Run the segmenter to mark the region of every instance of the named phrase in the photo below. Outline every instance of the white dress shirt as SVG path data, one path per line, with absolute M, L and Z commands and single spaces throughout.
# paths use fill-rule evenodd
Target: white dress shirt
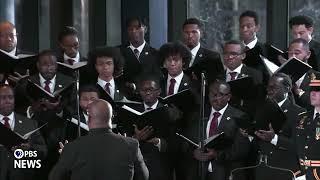
M 174 77 L 171 77 L 168 73 L 167 84 L 167 93 L 168 95 L 170 85 L 170 81 L 172 78 L 175 79 L 176 82 L 174 88 L 174 93 L 172 94 L 176 94 L 178 92 L 179 88 L 180 85 L 184 74 L 183 71 L 179 74 L 179 75 L 173 78 Z
M 8 124 L 9 122 L 10 128 L 13 132 L 15 125 L 15 121 L 14 112 L 13 112 L 8 116 L 7 116 L 9 119 Z M 4 117 L 1 113 L 0 116 L 0 121 L 4 126 L 5 122 L 3 119 L 5 116 Z
M 243 66 L 243 64 L 242 64 L 235 69 L 233 71 L 228 68 L 227 67 L 226 74 L 226 80 L 228 83 L 231 79 L 231 77 L 230 73 L 232 72 L 236 72 L 237 73 L 235 78 L 236 80 L 241 72 L 241 70 Z
M 217 128 L 218 128 L 221 121 L 223 115 L 228 106 L 228 104 L 220 110 L 219 111 L 215 110 L 212 106 L 211 111 L 208 123 L 207 122 L 206 133 L 206 137 L 209 138 L 209 132 L 213 116 L 214 112 L 219 112 L 220 114 L 219 118 L 218 116 L 218 121 Z M 212 170 L 212 166 L 211 161 L 208 166 L 208 170 L 209 172 L 213 172 Z
M 258 40 L 256 36 L 255 36 L 253 41 L 249 42 L 251 43 L 245 44 L 243 41 L 244 46 L 246 46 L 250 49 L 254 48 Z
M 67 55 L 64 53 L 63 58 L 64 58 L 64 62 L 66 63 L 70 63 L 68 61 L 68 59 L 70 59 L 74 60 L 74 63 L 76 63 L 80 62 L 80 53 L 78 52 L 76 56 L 77 57 L 72 58 Z
M 109 84 L 110 93 L 110 97 L 113 99 L 114 99 L 115 89 L 115 82 L 113 78 L 109 81 L 110 86 Z M 98 77 L 97 83 L 104 89 L 105 89 L 105 85 L 109 82 L 102 80 L 102 79 Z
M 192 56 L 191 60 L 189 64 L 189 66 L 190 68 L 193 64 L 196 57 L 197 53 L 200 48 L 200 43 L 198 43 L 198 45 L 194 47 L 191 51 Z
M 49 81 L 52 83 L 49 84 L 50 92 L 51 93 L 53 93 L 55 89 L 56 79 L 56 75 Z M 39 72 L 40 82 L 40 84 L 43 89 L 45 86 L 45 81 L 46 81 Z
M 146 108 L 152 108 L 152 110 L 157 108 L 157 106 L 159 102 L 158 99 L 151 107 L 144 103 L 143 102 L 145 111 L 148 109 Z
M 146 43 L 145 41 L 142 43 L 143 44 L 138 47 L 134 47 L 130 42 L 130 45 L 128 47 L 131 49 L 134 54 L 135 54 L 134 51 L 134 49 L 137 49 L 139 52 L 139 58 L 141 54 L 141 53 L 143 50 Z

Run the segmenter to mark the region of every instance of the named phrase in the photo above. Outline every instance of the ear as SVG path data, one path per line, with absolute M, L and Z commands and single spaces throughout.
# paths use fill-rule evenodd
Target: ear
M 144 34 L 145 34 L 149 31 L 148 30 L 147 26 L 144 25 L 140 27 L 144 30 Z
M 242 61 L 243 60 L 246 58 L 246 53 L 244 51 L 242 55 L 241 53 L 241 57 L 240 55 Z
M 256 25 L 255 32 L 257 33 L 260 29 L 260 25 L 258 25 L 260 24 Z
M 310 27 L 306 29 L 310 32 L 310 34 L 311 36 L 314 30 L 313 27 Z
M 309 49 L 307 53 L 306 59 L 309 59 L 311 55 L 311 51 Z

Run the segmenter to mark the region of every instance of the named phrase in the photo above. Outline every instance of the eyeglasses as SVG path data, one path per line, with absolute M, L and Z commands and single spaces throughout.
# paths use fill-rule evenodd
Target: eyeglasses
M 241 55 L 244 53 L 230 52 L 225 52 L 224 54 L 223 52 L 223 57 L 228 57 L 233 58 Z
M 141 89 L 140 91 L 144 93 L 153 93 L 159 90 L 160 89 L 149 88 L 147 89 Z
M 0 33 L 0 38 L 7 38 L 8 37 L 13 38 L 17 36 L 17 34 L 11 33 Z
M 221 98 L 230 94 L 231 93 L 218 93 L 212 94 L 214 93 L 209 93 L 209 96 L 215 98 Z

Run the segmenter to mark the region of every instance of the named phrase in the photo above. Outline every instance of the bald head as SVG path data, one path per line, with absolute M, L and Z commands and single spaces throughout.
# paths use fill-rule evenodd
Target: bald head
M 6 51 L 6 52 L 10 52 L 16 48 L 17 42 L 17 35 L 15 26 L 10 22 L 9 21 L 5 21 L 0 23 L 0 49 Z
M 88 105 L 88 111 L 89 119 L 88 123 L 89 129 L 98 128 L 110 128 L 112 127 L 111 123 L 112 113 L 112 106 L 107 101 L 100 99 L 94 101 Z

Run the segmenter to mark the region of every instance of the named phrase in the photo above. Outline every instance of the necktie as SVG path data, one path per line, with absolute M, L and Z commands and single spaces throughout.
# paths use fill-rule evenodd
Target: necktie
M 67 59 L 68 63 L 71 65 L 73 65 L 75 62 L 75 60 L 73 59 Z
M 9 118 L 5 116 L 4 118 L 3 116 L 4 124 L 5 127 L 10 129 L 9 119 L 10 120 Z
M 213 115 L 213 117 L 211 121 L 209 132 L 209 137 L 210 137 L 216 134 L 217 129 L 218 125 L 218 119 L 221 114 L 218 112 L 214 112 Z
M 110 92 L 110 83 L 108 83 L 110 82 L 106 83 L 104 88 L 106 92 L 110 95 L 111 95 Z
M 168 93 L 167 95 L 171 95 L 174 94 L 174 88 L 176 81 L 173 77 L 171 80 L 170 78 L 170 83 Z
M 230 81 L 231 80 L 235 80 L 236 78 L 237 72 L 229 72 L 229 73 L 231 77 Z
M 44 88 L 47 92 L 51 93 L 49 85 L 51 82 L 50 80 L 46 80 L 45 83 L 45 87 Z
M 137 59 L 139 60 L 139 57 L 140 53 L 138 49 L 134 49 L 134 53 Z

